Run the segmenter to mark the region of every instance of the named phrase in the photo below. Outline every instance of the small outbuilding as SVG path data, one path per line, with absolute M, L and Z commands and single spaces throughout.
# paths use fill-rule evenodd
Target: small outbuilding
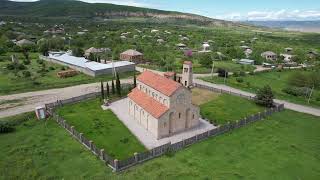
M 133 62 L 136 63 L 141 63 L 143 60 L 143 54 L 135 50 L 131 49 L 128 50 L 120 54 L 120 60 Z
M 248 65 L 254 65 L 255 61 L 254 60 L 246 59 L 242 59 L 238 61 L 239 64 Z
M 35 43 L 26 39 L 22 39 L 22 40 L 16 42 L 16 45 L 21 47 L 24 46 L 28 46 L 36 44 Z
M 274 61 L 278 60 L 277 59 L 277 54 L 271 51 L 267 51 L 263 53 L 260 55 L 267 60 Z

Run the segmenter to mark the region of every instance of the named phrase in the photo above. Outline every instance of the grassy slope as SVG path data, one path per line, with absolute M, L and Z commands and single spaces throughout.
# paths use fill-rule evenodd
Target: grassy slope
M 320 106 L 320 102 L 315 100 L 317 99 L 315 98 L 320 97 L 320 91 L 315 89 L 313 97 L 310 102 L 310 104 L 307 104 L 306 99 L 303 97 L 297 97 L 289 95 L 281 91 L 283 89 L 288 86 L 288 81 L 287 81 L 290 76 L 300 70 L 290 70 L 286 71 L 280 72 L 272 71 L 274 72 L 269 72 L 259 73 L 253 76 L 247 75 L 249 76 L 243 77 L 244 81 L 243 83 L 239 83 L 237 82 L 235 77 L 229 77 L 227 80 L 227 85 L 247 91 L 254 92 L 255 92 L 260 88 L 266 85 L 270 85 L 273 91 L 275 92 L 276 98 L 287 100 L 292 102 L 301 104 L 305 104 L 318 107 Z M 224 83 L 224 82 L 223 78 L 216 77 L 215 76 L 213 80 L 210 76 L 209 78 L 204 78 L 204 80 L 215 83 L 220 84 Z M 247 85 L 247 82 L 250 83 L 250 86 Z
M 226 94 L 222 94 L 213 100 L 201 105 L 200 106 L 201 111 L 200 111 L 202 116 L 206 118 L 219 124 L 224 124 L 228 122 L 229 121 L 235 121 L 256 113 L 261 112 L 265 109 L 264 108 L 256 105 L 253 101 L 247 100 L 243 98 Z
M 302 179 L 315 180 L 320 178 L 320 158 L 318 153 L 320 149 L 319 118 L 291 111 L 285 111 L 274 115 L 267 120 L 259 122 L 227 134 L 198 143 L 177 153 L 172 157 L 165 156 L 145 163 L 118 174 L 112 174 L 110 169 L 106 167 L 97 159 L 81 146 L 53 121 L 44 122 L 30 121 L 18 127 L 15 133 L 0 135 L 0 142 L 2 146 L 0 156 L 0 179 L 21 178 L 25 179 L 56 178 L 60 179 L 89 178 L 101 179 L 106 178 L 113 179 L 117 178 L 124 179 L 267 179 Z
M 0 95 L 12 94 L 17 93 L 55 88 L 59 88 L 86 83 L 98 82 L 102 80 L 105 81 L 110 80 L 112 77 L 109 75 L 107 75 L 95 78 L 81 73 L 73 77 L 67 78 L 58 78 L 56 74 L 61 71 L 62 66 L 55 64 L 46 62 L 46 70 L 50 67 L 54 67 L 55 69 L 48 72 L 43 76 L 36 72 L 41 69 L 41 65 L 37 63 L 38 55 L 37 53 L 32 53 L 30 57 L 31 57 L 31 64 L 26 66 L 33 76 L 37 77 L 36 80 L 32 80 L 31 78 L 23 78 L 22 71 L 17 72 L 22 77 L 16 77 L 13 72 L 5 69 L 6 65 L 10 63 L 7 59 L 10 54 L 9 52 L 6 57 L 0 57 L 3 61 L 0 60 Z M 128 77 L 133 73 L 123 73 L 121 78 Z M 22 62 L 24 58 L 23 58 L 21 54 L 18 54 L 20 58 L 17 58 Z M 36 81 L 40 83 L 40 85 L 33 83 Z
M 104 150 L 109 154 L 115 158 L 124 159 L 131 156 L 136 152 L 141 152 L 145 150 L 144 146 L 142 145 L 121 122 L 111 110 L 103 111 L 101 107 L 101 103 L 99 99 L 95 99 L 72 105 L 68 105 L 63 107 L 58 110 L 58 114 L 59 114 L 65 118 L 69 124 L 73 125 L 78 132 L 84 133 L 84 136 L 91 140 L 100 148 Z

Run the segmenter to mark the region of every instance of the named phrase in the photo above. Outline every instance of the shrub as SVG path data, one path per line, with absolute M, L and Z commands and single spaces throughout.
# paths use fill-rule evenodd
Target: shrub
M 290 95 L 297 96 L 306 96 L 310 94 L 311 93 L 311 89 L 306 87 L 289 87 L 282 89 L 283 92 Z
M 15 66 L 12 62 L 11 64 L 7 64 L 7 69 L 10 70 L 14 70 L 15 68 Z
M 51 71 L 55 70 L 55 68 L 51 66 L 50 65 L 49 70 L 51 70 Z
M 239 75 L 243 77 L 246 76 L 246 72 L 242 71 L 240 71 Z
M 22 64 L 17 64 L 17 69 L 21 70 L 25 70 L 26 68 L 27 67 Z
M 243 83 L 244 82 L 243 78 L 236 78 L 236 81 L 239 83 Z
M 14 126 L 10 124 L 7 122 L 0 122 L 0 134 L 9 133 L 14 131 L 15 130 Z
M 249 74 L 250 75 L 255 75 L 255 72 L 254 71 L 250 71 Z
M 43 64 L 44 63 L 43 60 L 39 59 L 37 61 L 38 64 Z
M 265 86 L 257 91 L 257 96 L 256 94 L 255 100 L 256 104 L 264 106 L 269 108 L 273 107 L 274 102 L 273 104 L 274 95 L 270 86 L 268 85 Z
M 239 77 L 239 73 L 238 72 L 234 72 L 233 75 L 235 77 Z
M 224 77 L 228 78 L 228 72 L 226 70 L 219 68 L 217 72 L 218 72 L 218 76 L 220 77 Z
M 22 73 L 24 77 L 30 77 L 31 75 L 32 74 L 28 71 L 23 71 Z
M 23 61 L 24 66 L 25 65 L 29 65 L 31 62 L 31 61 L 26 59 L 26 60 Z
M 63 71 L 67 69 L 63 66 L 64 67 L 61 67 L 62 72 Z

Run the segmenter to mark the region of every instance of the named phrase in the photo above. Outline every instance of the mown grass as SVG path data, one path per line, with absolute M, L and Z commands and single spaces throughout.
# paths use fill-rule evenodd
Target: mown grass
M 245 99 L 241 97 L 234 96 L 227 94 L 222 94 L 215 98 L 215 99 L 201 105 L 200 106 L 200 110 L 201 116 L 216 124 L 222 125 L 232 121 L 241 120 L 241 119 L 257 113 L 260 112 L 264 111 L 265 108 L 262 107 L 255 104 L 255 102 Z
M 37 62 L 38 58 L 38 53 L 30 53 L 31 64 L 25 65 L 28 69 L 19 71 L 11 70 L 7 70 L 6 65 L 11 63 L 9 56 L 13 53 L 7 53 L 7 56 L 0 56 L 0 95 L 12 94 L 26 92 L 40 90 L 65 87 L 87 83 L 90 83 L 102 81 L 107 81 L 112 79 L 112 75 L 105 75 L 97 77 L 92 77 L 81 73 L 73 77 L 65 78 L 60 78 L 56 76 L 58 72 L 62 71 L 63 66 L 56 64 L 44 61 L 46 72 L 42 73 L 38 72 L 42 69 L 42 65 Z M 127 73 L 122 73 L 119 78 L 125 78 L 133 75 L 132 71 Z M 24 59 L 23 55 L 20 53 L 15 53 L 18 57 L 20 63 L 22 63 Z M 31 77 L 24 77 L 22 73 L 24 71 L 28 71 L 31 73 Z
M 170 156 L 164 156 L 147 162 L 120 173 L 114 173 L 99 160 L 75 140 L 53 121 L 40 121 L 30 120 L 19 125 L 14 133 L 0 135 L 0 159 L 0 179 L 263 179 L 267 180 L 272 179 L 300 179 L 317 180 L 320 176 L 320 158 L 319 154 L 320 148 L 320 123 L 319 118 L 291 111 L 285 111 L 273 115 L 267 119 L 223 135 L 200 142 Z
M 309 73 L 309 71 L 297 70 L 286 70 L 281 72 L 277 71 L 273 71 L 269 72 L 258 73 L 254 75 L 248 75 L 244 77 L 241 77 L 244 81 L 240 83 L 237 81 L 237 77 L 230 76 L 226 81 L 226 85 L 237 88 L 247 91 L 251 92 L 256 93 L 258 89 L 263 87 L 266 85 L 270 85 L 275 94 L 276 98 L 286 100 L 290 102 L 306 105 L 317 107 L 320 107 L 320 91 L 316 89 L 315 90 L 309 104 L 307 103 L 307 99 L 304 97 L 300 97 L 294 96 L 287 94 L 282 91 L 285 88 L 289 86 L 288 81 L 289 77 L 296 72 Z M 224 84 L 224 78 L 218 77 L 207 77 L 202 80 L 218 84 Z
M 71 125 L 73 125 L 78 132 L 82 132 L 87 139 L 92 140 L 97 147 L 101 149 L 105 149 L 106 152 L 114 158 L 120 159 L 124 159 L 132 156 L 136 152 L 143 152 L 145 148 L 138 140 L 117 117 L 111 110 L 102 110 L 101 106 L 102 102 L 98 99 L 94 99 L 71 105 L 66 105 L 56 111 L 60 115 Z

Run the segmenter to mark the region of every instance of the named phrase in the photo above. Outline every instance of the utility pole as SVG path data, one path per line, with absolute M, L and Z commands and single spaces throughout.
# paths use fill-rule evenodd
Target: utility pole
M 212 61 L 212 67 L 211 74 L 213 80 L 214 67 L 214 61 Z
M 313 84 L 313 88 L 312 88 L 310 93 L 309 96 L 308 100 L 308 104 L 310 104 L 310 101 L 315 87 Z

